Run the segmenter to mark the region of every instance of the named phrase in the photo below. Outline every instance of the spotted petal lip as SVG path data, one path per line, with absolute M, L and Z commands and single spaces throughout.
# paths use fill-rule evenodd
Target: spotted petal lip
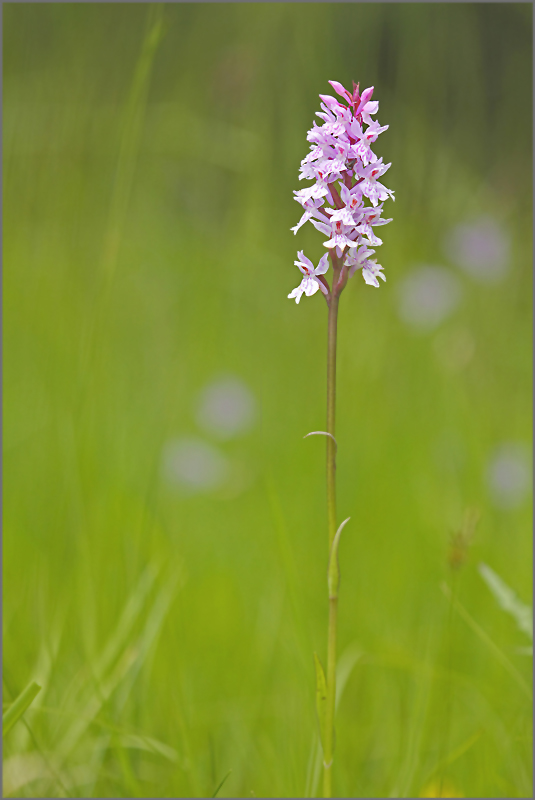
M 311 277 L 305 276 L 299 285 L 288 296 L 289 299 L 295 299 L 298 304 L 303 293 L 307 296 L 311 296 L 317 292 L 320 286 L 318 281 Z
M 344 234 L 334 234 L 331 239 L 323 243 L 325 247 L 331 248 L 338 247 L 343 251 L 345 247 L 352 248 L 356 247 L 358 244 L 357 242 L 350 239 Z
M 351 227 L 355 225 L 355 221 L 352 213 L 349 207 L 345 206 L 344 208 L 333 212 L 331 218 L 330 218 L 332 222 L 340 221 L 341 222 L 348 227 Z

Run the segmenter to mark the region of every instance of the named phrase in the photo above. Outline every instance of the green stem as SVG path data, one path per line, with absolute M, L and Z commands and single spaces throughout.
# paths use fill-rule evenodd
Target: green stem
M 334 726 L 336 683 L 336 638 L 338 597 L 329 598 L 328 652 L 327 657 L 327 687 L 325 729 L 325 741 L 323 771 L 323 798 L 330 798 L 332 793 L 332 771 L 334 748 L 334 739 L 335 733 Z
M 331 435 L 327 437 L 327 498 L 328 520 L 328 536 L 329 552 L 337 530 L 336 515 L 336 488 L 335 484 L 336 462 L 335 423 L 336 389 L 336 355 L 337 333 L 338 296 L 332 295 L 329 302 L 328 333 L 327 376 L 327 426 L 326 431 Z
M 336 466 L 335 417 L 336 393 L 336 362 L 337 320 L 339 296 L 335 293 L 333 280 L 333 290 L 329 302 L 328 332 L 327 383 L 327 432 L 332 435 L 327 437 L 327 496 L 329 553 L 337 530 L 336 513 L 336 489 L 335 480 Z M 330 798 L 332 790 L 332 769 L 334 746 L 334 728 L 336 681 L 336 654 L 337 596 L 330 596 L 327 651 L 327 671 L 326 682 L 327 686 L 324 745 L 323 797 Z

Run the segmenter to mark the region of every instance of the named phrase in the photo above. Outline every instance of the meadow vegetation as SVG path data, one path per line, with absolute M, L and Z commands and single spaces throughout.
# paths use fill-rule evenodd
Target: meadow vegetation
M 528 4 L 75 4 L 4 4 L 4 542 L 4 711 L 33 680 L 43 688 L 4 739 L 4 795 L 19 797 L 315 797 L 319 776 L 313 651 L 324 657 L 327 565 L 324 440 L 304 435 L 325 425 L 326 308 L 320 293 L 297 306 L 286 297 L 296 283 L 295 251 L 302 248 L 317 264 L 323 240 L 311 225 L 291 234 L 302 211 L 292 198 L 307 133 L 328 79 L 376 87 L 381 122 L 390 124 L 376 151 L 392 164 L 387 183 L 396 193 L 380 256 L 388 281 L 377 290 L 354 276 L 340 301 L 337 420 L 339 519 L 351 516 L 340 545 L 339 683 L 334 794 L 343 797 L 530 797 L 531 793 L 531 640 L 486 581 L 479 565 L 486 563 L 525 605 L 531 601 L 531 504 L 513 457 L 495 462 L 498 448 L 531 446 L 532 7 Z M 255 403 L 248 428 L 220 435 L 199 424 L 199 394 L 222 375 L 242 383 Z M 466 269 L 448 243 L 452 229 L 489 218 L 505 242 L 496 280 Z M 456 288 L 438 314 L 418 318 L 426 293 L 400 308 L 407 279 L 424 265 L 439 266 Z M 204 446 L 193 485 L 165 468 L 165 453 L 184 439 Z M 207 462 L 212 482 L 202 484 Z

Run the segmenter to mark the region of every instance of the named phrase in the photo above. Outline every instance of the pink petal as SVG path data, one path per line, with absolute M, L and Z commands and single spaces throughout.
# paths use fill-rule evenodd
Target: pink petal
M 361 99 L 358 107 L 355 113 L 355 116 L 359 116 L 358 115 L 372 96 L 375 87 L 370 87 L 364 90 L 361 96 Z
M 366 104 L 363 110 L 364 111 L 368 114 L 373 114 L 373 115 L 377 114 L 379 106 L 379 102 L 377 101 L 373 101 L 366 103 Z
M 335 91 L 346 100 L 351 103 L 352 101 L 351 95 L 348 92 L 339 82 L 335 81 L 328 81 Z
M 325 95 L 319 95 L 320 99 L 324 102 L 327 107 L 327 108 L 331 109 L 335 107 L 338 107 L 342 105 L 341 103 L 331 96 Z
M 320 260 L 319 264 L 314 273 L 317 275 L 323 274 L 327 272 L 329 268 L 328 254 L 324 254 Z

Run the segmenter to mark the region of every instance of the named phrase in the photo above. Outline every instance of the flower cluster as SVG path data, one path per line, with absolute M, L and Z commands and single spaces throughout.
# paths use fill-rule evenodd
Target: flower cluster
M 372 152 L 371 146 L 388 126 L 381 126 L 370 117 L 377 114 L 379 103 L 371 100 L 373 87 L 366 89 L 360 96 L 358 83 L 354 87 L 352 96 L 339 82 L 329 81 L 336 93 L 344 99 L 345 104 L 329 95 L 320 95 L 322 111 L 316 113 L 324 123 L 319 127 L 315 121 L 306 138 L 311 144 L 309 153 L 301 163 L 300 179 L 313 179 L 313 185 L 293 193 L 305 212 L 294 229 L 294 235 L 307 220 L 328 238 L 323 244 L 329 250 L 322 258 L 317 268 L 299 251 L 296 264 L 304 276 L 301 284 L 288 295 L 298 303 L 303 293 L 310 296 L 320 289 L 328 299 L 331 289 L 324 275 L 328 269 L 328 257 L 330 252 L 334 273 L 332 292 L 339 292 L 356 270 L 361 269 L 365 283 L 379 287 L 379 277 L 385 280 L 381 265 L 371 258 L 375 251 L 369 247 L 381 245 L 383 241 L 374 233 L 373 228 L 392 221 L 381 217 L 384 201 L 395 194 L 378 181 L 390 166 Z M 367 198 L 371 206 L 364 204 Z

